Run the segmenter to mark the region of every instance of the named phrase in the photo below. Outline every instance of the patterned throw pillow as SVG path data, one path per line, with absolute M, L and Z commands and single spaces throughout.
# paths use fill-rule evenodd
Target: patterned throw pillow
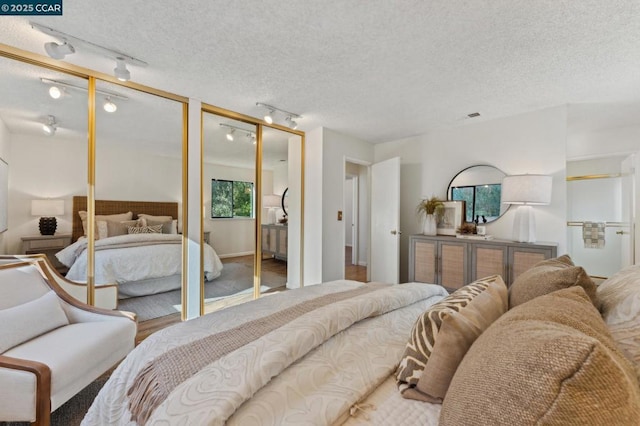
M 134 234 L 157 233 L 162 233 L 162 224 L 158 224 L 160 225 L 144 226 L 128 226 L 128 233 L 130 234 Z
M 500 276 L 494 275 L 474 282 L 459 289 L 431 307 L 419 317 L 413 328 L 397 372 L 397 381 L 402 397 L 435 403 L 441 403 L 459 363 L 477 337 L 507 310 L 507 287 Z M 444 343 L 438 344 L 439 338 Z

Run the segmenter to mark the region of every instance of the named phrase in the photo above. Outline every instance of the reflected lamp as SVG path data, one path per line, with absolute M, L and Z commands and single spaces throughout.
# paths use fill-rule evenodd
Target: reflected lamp
M 39 224 L 39 228 L 41 235 L 54 235 L 57 227 L 57 221 L 55 216 L 60 216 L 64 214 L 64 200 L 44 199 L 46 200 L 31 200 L 31 216 L 40 216 Z

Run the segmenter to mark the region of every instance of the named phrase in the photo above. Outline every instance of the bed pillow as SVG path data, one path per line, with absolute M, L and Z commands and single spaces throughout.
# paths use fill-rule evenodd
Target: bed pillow
M 599 313 L 582 287 L 574 286 L 536 298 L 509 311 L 488 328 L 474 343 L 457 369 L 443 403 L 440 420 L 440 425 L 511 425 L 516 418 L 519 424 L 589 424 L 608 425 L 629 424 L 630 420 L 640 418 L 640 389 L 633 368 L 617 347 Z
M 603 317 L 614 339 L 625 354 L 632 361 L 637 372 L 640 373 L 640 265 L 632 265 L 618 272 L 600 284 L 597 289 L 597 295 L 601 305 Z
M 479 335 L 507 310 L 507 288 L 501 277 L 497 275 L 481 279 L 459 289 L 431 307 L 418 318 L 412 330 L 411 335 L 398 369 L 397 376 L 398 386 L 403 397 L 440 404 L 447 391 L 450 382 L 460 362 L 471 345 Z
M 175 232 L 172 232 L 174 227 L 174 222 L 178 222 L 171 219 L 161 220 L 153 219 L 147 216 L 148 217 L 142 217 L 138 220 L 142 221 L 143 226 L 150 226 L 161 225 L 162 229 L 162 233 L 167 234 L 177 234 L 177 224 L 176 227 Z
M 553 259 L 548 259 L 538 263 L 528 270 L 519 275 L 509 288 L 509 307 L 512 308 L 542 295 L 548 294 L 555 291 L 573 286 L 578 286 L 583 287 L 595 306 L 599 306 L 596 295 L 596 285 L 583 268 L 579 266 L 575 266 L 568 255 L 564 255 Z
M 128 234 L 128 226 L 141 226 L 140 220 L 128 220 L 126 221 L 117 222 L 115 221 L 106 221 L 108 231 L 107 233 L 109 237 L 124 235 Z
M 162 221 L 173 220 L 173 216 L 163 215 L 165 216 L 159 215 L 152 215 L 141 213 L 137 215 L 139 219 L 140 218 L 151 219 L 151 220 Z
M 117 214 L 109 215 L 95 215 L 96 225 L 96 239 L 105 238 L 108 236 L 108 227 L 106 223 L 99 223 L 101 222 L 110 221 L 114 221 L 118 222 L 122 221 L 131 220 L 133 216 L 133 212 L 128 212 L 126 213 Z M 78 213 L 81 219 L 83 225 L 84 235 L 87 235 L 87 211 L 79 211 Z
M 147 226 L 128 226 L 128 233 L 131 234 L 137 234 L 158 233 L 162 233 L 162 226 L 160 223 L 159 225 Z
M 64 311 L 59 302 L 58 296 L 52 291 L 48 291 L 43 295 L 38 298 L 22 304 L 9 308 L 0 311 L 0 324 L 4 325 L 0 328 L 0 354 L 27 341 L 56 328 L 70 324 Z

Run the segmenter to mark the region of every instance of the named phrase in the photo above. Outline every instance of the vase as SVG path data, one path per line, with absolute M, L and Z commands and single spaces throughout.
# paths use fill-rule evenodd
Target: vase
M 423 234 L 426 235 L 437 235 L 437 227 L 436 218 L 434 214 L 426 214 L 423 226 Z

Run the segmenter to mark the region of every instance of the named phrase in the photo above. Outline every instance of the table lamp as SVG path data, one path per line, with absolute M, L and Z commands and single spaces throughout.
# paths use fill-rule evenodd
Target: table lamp
M 281 200 L 280 196 L 273 194 L 263 196 L 263 207 L 268 209 L 268 215 L 267 222 L 270 224 L 276 224 L 276 209 L 280 207 Z
M 536 234 L 535 215 L 531 205 L 549 205 L 551 200 L 552 176 L 542 175 L 526 174 L 524 175 L 513 175 L 505 177 L 502 182 L 501 193 L 502 203 L 509 204 L 518 205 L 515 216 L 513 231 L 513 240 L 520 242 L 528 242 L 532 243 L 536 241 Z

